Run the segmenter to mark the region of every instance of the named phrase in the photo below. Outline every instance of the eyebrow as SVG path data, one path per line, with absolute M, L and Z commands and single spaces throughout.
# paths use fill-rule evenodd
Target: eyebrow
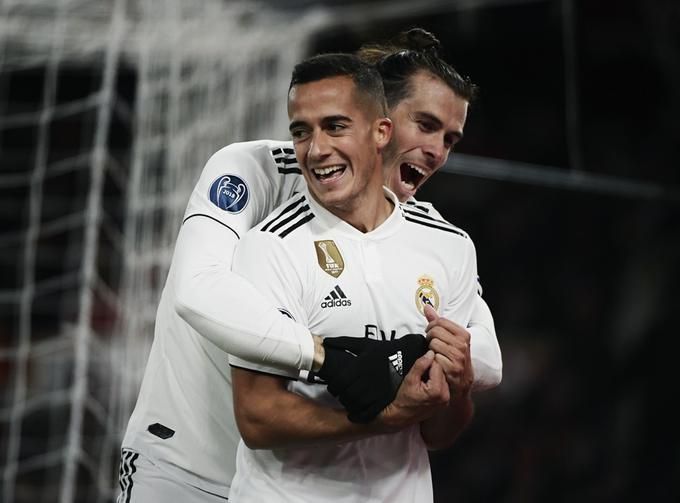
M 324 117 L 321 122 L 324 124 L 340 121 L 351 122 L 353 122 L 351 118 L 350 117 L 339 114 L 335 115 L 329 116 L 328 117 Z
M 341 121 L 350 122 L 350 123 L 354 121 L 350 117 L 343 115 L 339 114 L 337 115 L 333 115 L 321 118 L 322 125 L 326 125 L 333 122 Z M 289 132 L 296 128 L 307 125 L 306 121 L 297 120 L 289 123 Z
M 294 121 L 289 124 L 289 132 L 292 132 L 293 130 L 306 124 L 304 121 L 301 121 L 297 120 L 299 121 Z
M 426 119 L 435 123 L 439 128 L 443 127 L 442 121 L 436 116 L 428 112 L 424 111 L 418 111 L 413 114 L 418 118 Z M 451 133 L 460 141 L 464 135 L 462 131 L 452 131 Z

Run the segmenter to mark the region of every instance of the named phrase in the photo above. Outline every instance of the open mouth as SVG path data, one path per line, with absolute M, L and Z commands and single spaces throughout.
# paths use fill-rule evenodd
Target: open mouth
M 317 179 L 323 183 L 330 182 L 342 176 L 346 169 L 346 166 L 342 165 L 336 165 L 322 168 L 316 168 L 312 170 L 313 173 Z
M 401 163 L 400 168 L 401 182 L 410 190 L 414 190 L 419 187 L 426 175 L 425 171 L 419 167 L 409 163 Z

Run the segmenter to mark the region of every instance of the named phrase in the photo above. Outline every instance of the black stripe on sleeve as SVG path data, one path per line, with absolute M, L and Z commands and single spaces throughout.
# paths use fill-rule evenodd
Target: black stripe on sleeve
M 271 150 L 275 162 L 277 166 L 277 169 L 280 174 L 303 174 L 296 159 L 294 149 L 286 148 L 276 148 Z
M 273 155 L 287 154 L 288 155 L 295 155 L 295 151 L 294 148 L 286 147 L 277 147 L 271 150 L 271 151 Z
M 433 216 L 424 214 L 418 211 L 414 211 L 408 208 L 403 208 L 405 213 L 413 216 L 418 217 L 449 226 L 456 227 L 444 220 L 434 218 Z
M 293 224 L 279 234 L 279 237 L 283 238 L 296 229 L 300 227 L 314 218 L 314 214 L 310 212 L 303 218 Z
M 182 224 L 186 223 L 188 220 L 194 217 L 204 217 L 212 220 L 222 225 L 233 232 L 236 236 L 238 240 L 240 237 L 238 233 L 231 227 L 223 222 L 209 215 L 197 213 L 198 214 L 194 214 L 190 215 L 183 220 Z
M 278 171 L 279 173 L 284 175 L 289 174 L 297 174 L 301 175 L 302 173 L 301 169 L 296 167 L 284 168 L 280 168 L 279 166 Z
M 297 165 L 298 163 L 296 158 L 294 157 L 276 157 L 275 160 L 276 162 L 280 162 L 284 164 L 293 164 Z
M 446 227 L 440 225 L 436 225 L 433 223 L 427 222 L 420 220 L 415 219 L 405 215 L 405 220 L 422 225 L 428 227 L 456 234 L 462 237 L 467 238 L 467 237 L 464 233 L 453 227 L 446 226 Z
M 308 205 L 304 205 L 298 209 L 298 210 L 279 222 L 270 229 L 269 232 L 275 232 L 283 226 L 287 224 L 297 217 L 301 214 L 309 210 L 310 209 Z
M 271 225 L 286 214 L 292 211 L 296 207 L 302 203 L 306 200 L 305 195 L 296 200 L 286 207 L 276 216 L 272 218 L 260 229 L 264 232 L 268 230 L 269 226 Z
M 429 213 L 430 209 L 428 207 L 420 205 L 417 203 L 413 201 L 406 201 L 405 204 L 412 206 L 426 213 Z
M 442 218 L 436 218 L 430 215 L 426 215 L 421 213 L 422 212 L 412 210 L 403 206 L 402 205 L 403 212 L 414 217 L 421 218 L 443 226 L 452 228 L 455 232 L 465 235 L 464 231 L 458 228 L 454 225 L 447 221 Z
M 306 202 L 306 197 L 302 194 L 298 199 L 294 201 L 286 207 L 277 215 L 265 223 L 261 229 L 262 232 L 268 232 L 275 233 L 280 230 L 279 237 L 283 238 L 291 232 L 315 217 L 311 212 L 308 204 L 301 205 Z M 303 217 L 296 221 L 293 220 L 303 215 Z

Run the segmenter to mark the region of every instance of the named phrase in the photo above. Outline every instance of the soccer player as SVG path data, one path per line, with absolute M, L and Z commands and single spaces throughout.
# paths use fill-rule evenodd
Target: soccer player
M 120 481 L 126 495 L 133 480 L 129 475 L 136 470 L 132 500 L 144 497 L 142 463 L 152 463 L 162 483 L 154 483 L 152 495 L 175 494 L 180 485 L 218 498 L 226 498 L 234 468 L 235 451 L 239 439 L 232 415 L 231 378 L 225 351 L 251 361 L 273 366 L 293 376 L 300 370 L 318 370 L 324 361 L 324 347 L 313 339 L 308 328 L 280 314 L 273 304 L 247 281 L 230 271 L 233 251 L 240 237 L 291 195 L 302 190 L 304 183 L 291 142 L 263 140 L 230 145 L 217 152 L 208 162 L 190 198 L 157 314 L 154 341 L 136 407 L 124 438 Z M 430 41 L 407 40 L 403 54 L 392 47 L 372 48 L 372 54 L 386 59 L 382 75 L 392 83 L 386 86 L 393 111 L 398 117 L 394 139 L 400 139 L 399 121 L 403 119 L 403 147 L 394 146 L 395 166 L 387 183 L 401 197 L 410 197 L 399 189 L 398 184 L 414 190 L 442 166 L 451 147 L 450 113 L 440 100 L 430 99 L 430 89 L 449 90 L 443 96 L 458 96 L 463 91 L 447 82 L 453 78 L 452 70 L 437 57 Z M 490 313 L 481 296 L 477 296 L 469 328 L 474 374 L 474 387 L 482 389 L 497 385 L 501 377 L 501 358 Z M 443 317 L 433 323 L 432 346 L 440 348 L 437 358 L 444 367 L 451 367 L 444 357 L 453 331 L 466 332 L 463 327 L 451 327 Z M 440 218 L 431 206 L 417 202 L 435 218 Z M 393 53 L 400 64 L 390 65 L 386 56 Z M 458 106 L 465 106 L 470 96 L 464 96 Z M 416 77 L 428 77 L 414 85 Z
M 466 327 L 477 299 L 476 253 L 473 243 L 465 231 L 400 202 L 392 192 L 383 187 L 383 157 L 392 133 L 392 122 L 387 118 L 380 75 L 374 67 L 349 54 L 327 54 L 308 59 L 294 68 L 288 100 L 290 129 L 306 187 L 243 237 L 234 255 L 234 269 L 270 297 L 279 308 L 324 337 L 341 337 L 348 333 L 360 339 L 380 332 L 390 334 L 389 339 L 418 338 L 425 344 L 425 308 L 434 322 L 433 310 Z M 323 385 L 288 378 L 274 367 L 253 363 L 231 356 L 235 416 L 243 439 L 237 454 L 237 468 L 230 494 L 232 502 L 278 501 L 427 502 L 433 499 L 427 448 L 449 445 L 469 418 L 471 407 L 469 392 L 452 395 L 444 370 L 431 352 L 417 361 L 409 374 L 415 380 L 399 390 L 394 408 L 405 406 L 406 388 L 420 387 L 421 395 L 411 394 L 410 411 L 385 410 L 365 425 L 350 421 Z M 383 356 L 396 374 L 404 373 L 402 353 Z M 367 391 L 382 382 L 370 374 L 362 384 Z M 461 370 L 469 369 L 469 350 L 463 350 Z

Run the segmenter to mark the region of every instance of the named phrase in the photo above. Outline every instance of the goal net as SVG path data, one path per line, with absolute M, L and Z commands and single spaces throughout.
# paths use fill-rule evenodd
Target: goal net
M 134 403 L 151 341 L 156 307 L 189 193 L 206 159 L 222 145 L 245 139 L 286 137 L 285 95 L 292 65 L 305 55 L 307 41 L 325 21 L 321 11 L 293 18 L 259 8 L 253 2 L 161 0 L 0 0 L 0 405 L 0 500 L 6 502 L 110 502 L 115 498 L 120 441 Z

